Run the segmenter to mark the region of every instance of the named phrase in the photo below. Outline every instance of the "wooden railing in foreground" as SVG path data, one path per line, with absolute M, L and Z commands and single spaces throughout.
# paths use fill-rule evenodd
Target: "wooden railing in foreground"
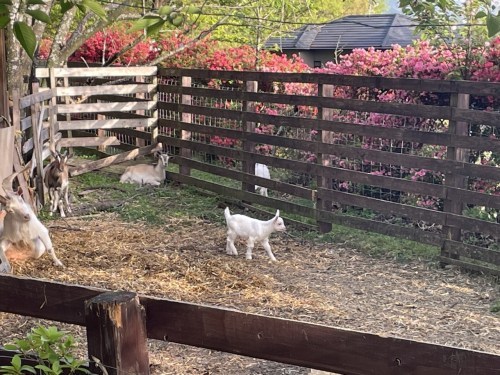
M 148 338 L 167 341 L 306 367 L 352 375 L 385 374 L 422 374 L 444 375 L 467 374 L 500 375 L 500 356 L 486 353 L 360 332 L 314 324 L 252 314 L 226 309 L 142 296 L 136 299 L 140 304 L 137 310 L 133 308 L 134 294 L 127 292 L 111 292 L 100 289 L 4 275 L 0 275 L 0 311 L 79 325 L 87 327 L 89 354 L 101 359 L 104 365 L 110 366 L 109 374 L 120 373 L 120 357 L 113 363 L 106 363 L 123 354 L 113 348 L 103 351 L 104 346 L 111 344 L 123 346 L 126 340 L 117 338 L 128 335 L 135 337 L 133 355 L 147 357 L 147 352 L 141 350 L 141 336 L 145 331 Z M 144 358 L 131 358 L 129 350 L 126 360 L 135 361 L 137 370 L 144 366 Z M 147 374 L 147 368 L 132 373 Z M 96 338 L 106 341 L 106 345 L 96 342 Z

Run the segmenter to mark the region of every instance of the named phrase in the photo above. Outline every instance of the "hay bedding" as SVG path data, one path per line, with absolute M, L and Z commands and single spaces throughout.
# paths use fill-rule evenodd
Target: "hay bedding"
M 58 256 L 65 263 L 66 269 L 55 269 L 47 255 L 36 261 L 13 259 L 14 273 L 20 275 L 112 289 L 129 290 L 148 295 L 197 303 L 210 304 L 249 312 L 324 324 L 363 331 L 479 350 L 500 354 L 500 330 L 499 317 L 489 312 L 490 302 L 499 296 L 498 286 L 486 278 L 467 275 L 455 269 L 429 269 L 420 263 L 404 264 L 368 257 L 352 249 L 308 242 L 289 235 L 273 235 L 271 245 L 278 260 L 276 264 L 270 262 L 262 248 L 255 249 L 253 261 L 244 260 L 244 243 L 239 243 L 240 257 L 225 255 L 225 228 L 194 218 L 171 218 L 168 223 L 160 228 L 138 223 L 124 223 L 113 212 L 51 221 L 49 226 Z M 306 369 L 169 343 L 150 340 L 150 366 L 153 374 L 307 374 Z M 1 313 L 0 318 L 4 343 L 24 334 L 41 320 Z M 85 334 L 83 328 L 59 324 L 76 335 L 81 345 L 81 353 L 85 356 Z

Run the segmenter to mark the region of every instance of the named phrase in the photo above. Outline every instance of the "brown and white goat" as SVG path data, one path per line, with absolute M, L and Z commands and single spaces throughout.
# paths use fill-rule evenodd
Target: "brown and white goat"
M 62 262 L 59 260 L 55 254 L 48 230 L 39 220 L 29 205 L 23 200 L 21 191 L 14 192 L 12 188 L 12 182 L 19 173 L 14 173 L 4 179 L 2 183 L 2 187 L 5 192 L 5 196 L 0 195 L 0 203 L 5 206 L 6 215 L 3 220 L 3 226 L 0 233 L 0 272 L 11 272 L 12 268 L 5 254 L 6 250 L 12 245 L 21 247 L 28 246 L 32 251 L 31 256 L 36 259 L 43 255 L 46 250 L 56 266 L 63 266 Z
M 121 183 L 136 183 L 140 185 L 147 184 L 155 186 L 159 186 L 161 184 L 165 181 L 166 175 L 165 169 L 168 165 L 168 163 L 170 156 L 165 153 L 157 153 L 158 159 L 158 163 L 155 165 L 157 166 L 145 164 L 139 164 L 127 167 L 124 173 L 121 175 L 120 180 Z
M 69 168 L 67 162 L 71 155 L 68 155 L 66 150 L 63 154 L 57 151 L 53 151 L 52 155 L 54 159 L 51 163 L 46 166 L 44 170 L 44 182 L 47 188 L 51 206 L 50 211 L 51 217 L 55 211 L 59 208 L 60 216 L 65 217 L 66 215 L 63 207 L 66 206 L 66 212 L 72 213 L 69 201 Z

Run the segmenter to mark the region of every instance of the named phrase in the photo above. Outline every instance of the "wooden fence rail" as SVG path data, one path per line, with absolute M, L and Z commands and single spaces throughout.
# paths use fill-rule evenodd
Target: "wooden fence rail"
M 18 101 L 19 110 L 32 109 L 21 115 L 19 128 L 28 135 L 22 149 L 26 154 L 36 150 L 31 135 L 35 118 L 43 118 L 42 137 L 46 141 L 51 133 L 62 137 L 60 145 L 64 147 L 94 147 L 115 155 L 71 171 L 75 175 L 152 152 L 156 142 L 162 142 L 166 150 L 177 155 L 173 162 L 179 164 L 179 172 L 169 172 L 169 178 L 266 207 L 283 209 L 283 215 L 300 215 L 309 224 L 316 224 L 324 231 L 329 231 L 331 224 L 340 224 L 440 246 L 442 261 L 500 276 L 500 191 L 500 168 L 496 165 L 483 165 L 481 155 L 500 153 L 500 83 L 349 76 L 325 74 L 216 71 L 191 69 L 123 68 L 93 68 L 36 69 L 38 78 L 46 81 L 49 87 Z M 430 92 L 445 99 L 432 105 L 417 101 L 413 103 L 386 102 L 334 96 L 338 87 L 356 89 L 407 90 L 423 96 Z M 366 116 L 376 114 L 418 123 L 422 119 L 443 125 L 439 131 L 409 126 L 386 127 L 333 116 L 344 113 Z M 311 95 L 275 93 L 265 88 L 286 83 L 309 85 Z M 475 96 L 493 98 L 496 108 L 492 111 L 473 109 L 468 102 Z M 266 163 L 271 169 L 271 180 L 253 177 L 255 163 Z M 270 197 L 256 196 L 253 188 L 257 183 L 272 192 Z M 364 147 L 366 141 L 387 142 L 391 147 Z M 413 178 L 409 171 L 429 172 L 429 179 Z M 478 127 L 490 130 L 489 136 L 477 136 L 472 131 Z M 486 191 L 471 185 L 486 183 L 496 187 Z M 417 200 L 435 202 L 432 208 L 416 204 Z M 282 113 L 261 111 L 262 106 L 281 109 Z M 276 130 L 266 135 L 259 129 L 271 125 Z M 300 108 L 307 108 L 316 114 L 300 115 Z M 200 173 L 210 176 L 206 182 L 199 178 Z M 260 152 L 258 147 L 267 147 L 267 153 Z M 433 157 L 441 149 L 443 157 Z M 209 83 L 218 81 L 220 88 Z
M 487 353 L 348 330 L 327 326 L 258 315 L 220 308 L 174 301 L 139 295 L 140 306 L 135 301 L 134 293 L 124 292 L 111 292 L 99 289 L 4 275 L 0 275 L 0 311 L 85 326 L 90 347 L 88 352 L 109 367 L 109 374 L 124 373 L 147 374 L 147 353 L 142 352 L 144 347 L 140 332 L 151 339 L 162 340 L 188 345 L 349 375 L 410 374 L 457 375 L 455 374 L 500 375 L 500 356 Z M 125 339 L 130 332 L 134 333 L 134 338 Z M 133 342 L 134 348 L 121 346 Z M 109 349 L 103 351 L 105 341 Z
M 442 261 L 461 265 L 467 268 L 500 275 L 499 222 L 468 214 L 468 210 L 476 208 L 500 216 L 500 191 L 487 192 L 470 188 L 468 184 L 478 180 L 491 182 L 492 186 L 500 183 L 500 168 L 469 160 L 469 152 L 498 154 L 500 150 L 499 128 L 500 112 L 469 109 L 469 95 L 487 95 L 500 102 L 500 83 L 465 82 L 347 76 L 323 74 L 209 71 L 204 70 L 160 69 L 158 140 L 180 155 L 174 162 L 180 164 L 180 174 L 170 173 L 170 178 L 249 202 L 284 210 L 284 214 L 302 215 L 314 219 L 323 230 L 329 230 L 327 223 L 341 223 L 368 230 L 440 246 Z M 332 97 L 333 89 L 339 86 L 393 90 L 407 90 L 423 94 L 430 92 L 448 97 L 450 101 L 431 105 L 420 103 L 412 104 Z M 360 114 L 373 113 L 416 121 L 427 119 L 447 124 L 446 131 L 421 130 L 410 127 L 386 127 L 339 120 L 331 114 L 346 112 Z M 285 82 L 313 85 L 309 95 L 299 95 L 263 92 L 256 88 L 258 82 L 264 87 Z M 381 140 L 402 145 L 416 145 L 416 152 L 362 146 L 363 140 Z M 268 181 L 252 176 L 252 167 L 256 162 L 266 164 L 279 175 Z M 367 219 L 365 214 L 358 217 L 342 215 L 332 207 L 331 202 L 348 209 L 361 210 L 382 220 Z M 431 172 L 442 179 L 435 181 L 410 179 L 409 170 Z M 226 178 L 227 182 L 207 183 L 193 176 L 194 171 Z M 256 197 L 253 193 L 252 182 L 273 191 L 273 198 Z M 441 204 L 440 209 L 421 207 L 412 201 L 428 198 Z M 489 127 L 494 137 L 474 136 L 471 126 Z M 281 176 L 288 175 L 309 176 L 309 183 L 299 185 Z M 437 146 L 445 149 L 444 158 L 434 157 L 418 150 L 426 148 L 433 151 Z M 290 108 L 289 114 L 254 110 L 255 105 L 273 108 Z M 272 135 L 254 131 L 261 125 L 273 125 L 279 131 Z M 296 115 L 299 107 L 317 109 L 317 115 L 311 117 Z M 305 161 L 303 157 L 279 156 L 280 153 L 316 155 L 316 162 Z M 491 245 L 487 248 L 470 240 L 483 236 L 488 237 Z M 295 136 L 296 131 L 319 133 L 314 139 Z M 333 134 L 352 139 L 351 143 L 330 141 Z M 261 154 L 254 145 L 270 147 L 276 152 Z M 380 168 L 395 169 L 390 173 L 379 173 L 378 169 L 363 169 L 372 165 Z M 353 191 L 334 186 L 346 182 L 355 187 Z M 361 168 L 345 167 L 339 161 L 361 165 Z M 218 166 L 206 160 L 214 157 L 223 163 Z M 393 218 L 413 225 L 393 225 Z M 212 80 L 219 82 L 220 89 L 206 83 Z M 420 223 L 431 231 L 418 229 Z M 176 84 L 176 80 L 193 84 Z M 229 140 L 228 147 L 222 140 Z

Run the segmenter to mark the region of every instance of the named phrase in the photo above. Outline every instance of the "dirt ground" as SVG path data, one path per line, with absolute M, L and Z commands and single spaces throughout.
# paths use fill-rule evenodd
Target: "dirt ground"
M 47 222 L 58 255 L 65 265 L 64 269 L 55 269 L 47 255 L 38 260 L 13 259 L 14 274 L 102 288 L 134 291 L 142 294 L 236 309 L 247 312 L 324 324 L 379 334 L 448 345 L 500 354 L 500 316 L 490 312 L 491 302 L 500 297 L 499 285 L 487 277 L 464 273 L 453 267 L 442 269 L 417 262 L 405 263 L 367 257 L 353 248 L 305 241 L 289 234 L 273 234 L 271 245 L 278 261 L 271 263 L 262 248 L 255 249 L 253 261 L 244 260 L 244 245 L 239 243 L 240 255 L 235 258 L 225 254 L 225 227 L 199 219 L 173 217 L 162 227 L 154 227 L 139 223 L 122 222 L 115 213 L 100 213 L 81 216 L 76 212 L 74 217 Z M 152 374 L 228 374 L 253 375 L 308 374 L 307 369 L 164 342 L 151 340 L 149 344 Z M 0 313 L 3 344 L 24 334 L 41 320 Z M 76 336 L 85 355 L 85 333 L 82 328 L 57 324 Z M 222 207 L 213 207 L 223 215 Z

